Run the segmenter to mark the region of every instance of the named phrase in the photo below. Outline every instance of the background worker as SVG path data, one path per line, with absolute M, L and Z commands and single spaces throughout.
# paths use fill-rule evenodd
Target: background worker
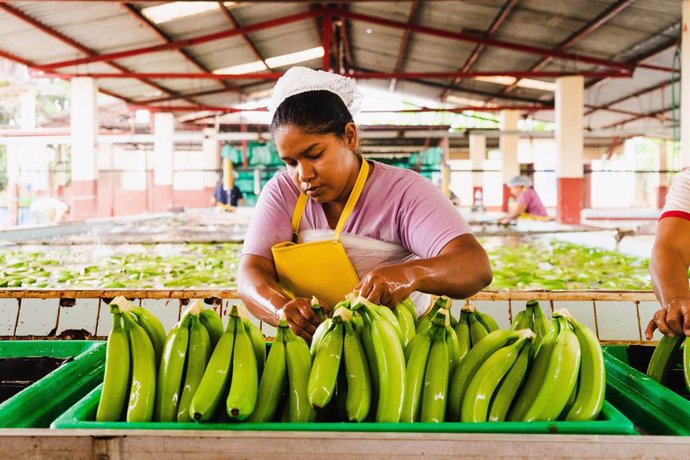
M 514 176 L 508 183 L 511 195 L 516 199 L 515 205 L 511 211 L 502 218 L 497 221 L 502 224 L 507 224 L 524 214 L 529 216 L 544 217 L 549 217 L 541 200 L 532 186 L 532 182 L 528 177 L 522 176 Z
M 294 331 L 309 341 L 320 321 L 308 302 L 313 294 L 329 308 L 355 288 L 372 302 L 392 307 L 416 292 L 467 298 L 488 285 L 493 280 L 488 258 L 463 218 L 431 182 L 415 172 L 364 159 L 359 152 L 359 132 L 352 118 L 358 111 L 360 96 L 353 81 L 347 77 L 295 66 L 281 77 L 273 92 L 272 134 L 280 156 L 288 170 L 272 178 L 261 193 L 245 239 L 239 271 L 238 288 L 240 297 L 256 318 L 275 325 L 283 312 Z M 415 302 L 418 312 L 423 312 L 430 303 L 419 296 Z
M 663 211 L 659 220 L 650 262 L 650 270 L 654 292 L 662 308 L 655 313 L 646 330 L 646 339 L 651 340 L 655 328 L 667 336 L 685 335 L 690 337 L 690 291 L 688 279 L 688 269 L 690 265 L 690 170 L 682 170 L 676 177 L 668 193 Z

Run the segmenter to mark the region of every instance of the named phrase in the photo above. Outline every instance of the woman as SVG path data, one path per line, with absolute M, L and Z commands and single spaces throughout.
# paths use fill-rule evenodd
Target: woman
M 509 223 L 524 214 L 532 217 L 545 218 L 549 217 L 541 200 L 532 186 L 532 182 L 528 177 L 522 176 L 514 176 L 508 183 L 511 195 L 516 198 L 516 203 L 514 208 L 505 216 L 497 222 L 504 224 Z
M 491 283 L 492 275 L 487 255 L 460 214 L 432 183 L 415 172 L 364 160 L 358 151 L 358 131 L 352 119 L 358 110 L 359 94 L 352 80 L 345 77 L 295 66 L 277 82 L 273 95 L 272 135 L 281 158 L 287 166 L 287 171 L 274 177 L 262 191 L 246 237 L 240 264 L 238 286 L 240 297 L 256 317 L 275 326 L 282 311 L 295 332 L 309 341 L 320 321 L 310 306 L 309 298 L 314 295 L 330 307 L 355 287 L 372 302 L 393 307 L 416 291 L 465 299 Z M 415 301 L 418 312 L 423 313 L 428 305 L 428 299 Z

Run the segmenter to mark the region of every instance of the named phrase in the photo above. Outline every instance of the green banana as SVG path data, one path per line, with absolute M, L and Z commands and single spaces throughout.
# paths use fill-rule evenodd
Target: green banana
M 414 320 L 412 316 L 408 310 L 401 303 L 396 306 L 393 310 L 395 316 L 402 332 L 403 340 L 403 348 L 407 346 L 410 341 L 415 335 L 415 325 Z
M 366 306 L 365 315 L 369 317 L 371 328 L 371 336 L 379 377 L 379 389 L 376 422 L 398 422 L 400 418 L 404 393 L 405 365 L 403 349 L 397 333 L 393 325 L 379 315 L 373 308 Z
M 156 361 L 154 348 L 148 334 L 138 323 L 134 316 L 126 312 L 122 316 L 125 322 L 125 328 L 129 336 L 131 359 L 131 384 L 126 418 L 127 422 L 147 422 L 152 420 L 155 406 L 156 388 Z
M 123 413 L 124 402 L 127 396 L 129 388 L 130 358 L 129 341 L 127 333 L 122 324 L 122 314 L 115 309 L 112 314 L 113 320 L 113 325 L 107 340 L 105 370 L 104 380 L 96 416 L 96 422 L 119 421 Z
M 284 340 L 285 330 L 288 327 L 287 322 L 283 320 L 278 326 L 275 338 L 271 346 L 266 365 L 259 384 L 257 404 L 253 412 L 247 420 L 249 422 L 263 423 L 272 421 L 277 413 L 283 391 L 287 382 L 286 353 Z
M 343 328 L 341 316 L 335 316 L 332 327 L 326 333 L 317 350 L 311 369 L 308 382 L 308 395 L 309 401 L 314 408 L 318 410 L 325 408 L 330 401 L 334 393 L 342 356 L 343 346 Z
M 488 314 L 479 310 L 475 308 L 475 314 L 479 322 L 484 326 L 488 333 L 492 332 L 499 329 L 498 325 L 494 318 Z
M 513 331 L 525 329 L 533 329 L 532 308 L 527 308 L 527 309 L 520 311 L 514 318 L 510 328 Z
M 444 328 L 446 328 L 448 344 L 449 348 L 449 359 L 450 361 L 449 374 L 451 374 L 459 364 L 462 358 L 460 354 L 460 343 L 456 333 L 454 329 L 449 325 Z
M 332 318 L 328 318 L 320 323 L 312 337 L 310 348 L 310 354 L 312 358 L 316 355 L 318 348 L 326 333 L 331 327 L 333 323 Z
M 486 337 L 489 333 L 482 323 L 478 319 L 476 313 L 474 311 L 470 312 L 468 317 L 469 323 L 471 341 L 472 347 L 475 347 L 482 339 Z
M 371 382 L 370 373 L 363 347 L 351 321 L 345 321 L 345 333 L 343 346 L 344 369 L 346 374 L 347 388 L 345 409 L 348 420 L 352 422 L 361 422 L 365 420 L 369 413 L 371 405 Z
M 671 366 L 676 362 L 679 349 L 685 336 L 677 335 L 674 337 L 663 336 L 657 345 L 653 353 L 647 368 L 647 375 L 656 381 L 662 384 L 665 382 L 667 374 Z
M 516 395 L 522 386 L 530 361 L 531 346 L 523 346 L 515 362 L 497 388 L 490 405 L 488 421 L 493 422 L 501 422 L 505 421 L 506 416 Z
M 448 310 L 450 309 L 451 301 L 448 297 L 444 296 L 440 296 L 434 303 L 428 312 L 424 316 L 420 318 L 417 324 L 416 334 L 420 334 L 431 327 L 431 320 L 439 309 L 443 308 Z
M 325 317 L 324 314 L 323 309 L 318 300 L 315 296 L 312 296 L 311 302 L 310 303 L 312 308 L 320 321 L 323 321 Z
M 290 422 L 310 422 L 316 420 L 316 413 L 309 402 L 308 395 L 308 382 L 311 371 L 311 356 L 309 351 L 309 347 L 303 339 L 295 334 L 290 328 L 285 329 L 286 356 L 288 375 L 289 397 L 289 413 L 288 418 Z
M 354 312 L 359 315 L 363 322 L 362 330 L 360 336 L 370 370 L 371 384 L 371 407 L 378 407 L 378 397 L 380 389 L 379 374 L 374 344 L 372 338 L 372 332 L 371 322 L 368 315 L 364 314 L 362 310 Z M 375 419 L 376 411 L 372 410 L 370 413 L 372 419 Z M 408 344 L 408 348 L 416 340 L 417 336 Z
M 581 360 L 579 376 L 578 389 L 575 399 L 570 409 L 567 413 L 565 419 L 571 421 L 577 421 L 596 420 L 603 406 L 605 395 L 606 380 L 603 353 L 599 341 L 592 330 L 571 317 L 568 319 L 572 326 L 581 348 Z
M 501 381 L 511 369 L 518 357 L 527 339 L 533 336 L 533 332 L 523 330 L 520 337 L 513 343 L 494 352 L 480 367 L 471 379 L 463 398 L 461 406 L 461 422 L 487 422 L 490 403 Z
M 214 349 L 198 388 L 192 400 L 190 407 L 190 411 L 195 421 L 204 422 L 209 421 L 214 415 L 226 390 L 228 380 L 231 368 L 235 338 L 235 329 L 241 327 L 241 323 L 236 325 L 237 318 L 231 316 L 228 319 L 228 324 L 226 329 Z
M 683 372 L 685 385 L 687 390 L 690 391 L 690 339 L 686 338 L 684 339 L 683 352 Z
M 191 401 L 198 388 L 201 381 L 209 359 L 211 355 L 211 342 L 209 334 L 206 328 L 201 323 L 199 316 L 192 316 L 191 319 L 185 376 L 182 394 L 178 408 L 177 417 L 177 422 L 189 422 L 193 421 L 190 410 Z
M 523 387 L 508 413 L 506 420 L 511 421 L 522 421 L 545 381 L 550 360 L 555 344 L 559 328 L 555 326 L 543 340 L 540 349 L 536 355 L 527 375 Z
M 533 314 L 533 329 L 536 334 L 536 337 L 533 343 L 534 354 L 537 353 L 543 339 L 553 327 L 552 322 L 544 314 L 538 302 L 535 300 L 532 308 Z
M 449 347 L 445 327 L 436 327 L 424 375 L 424 386 L 422 391 L 421 412 L 420 421 L 427 423 L 440 423 L 444 422 L 446 409 L 450 366 Z
M 257 359 L 251 337 L 243 318 L 239 318 L 235 332 L 235 339 L 232 363 L 232 377 L 226 403 L 227 413 L 232 420 L 242 421 L 248 418 L 254 410 L 256 405 L 259 383 Z
M 189 338 L 189 328 L 190 316 L 175 324 L 168 335 L 160 362 L 158 374 L 158 382 L 156 395 L 154 417 L 155 421 L 168 422 L 175 421 L 177 417 L 178 405 L 181 396 L 180 392 L 182 385 Z
M 489 334 L 476 346 L 471 349 L 463 359 L 455 370 L 450 380 L 448 400 L 448 419 L 454 421 L 459 420 L 461 415 L 461 405 L 468 385 L 469 385 L 471 378 L 489 356 L 521 335 L 517 332 L 500 329 Z
M 200 318 L 201 322 L 209 334 L 212 348 L 214 348 L 224 333 L 224 329 L 222 320 L 216 311 L 212 309 L 203 309 L 200 314 Z
M 155 351 L 156 361 L 157 366 L 160 361 L 165 346 L 165 342 L 167 338 L 165 330 L 160 320 L 150 311 L 142 307 L 132 305 L 129 309 L 136 317 L 139 323 L 149 336 Z
M 524 418 L 525 421 L 551 421 L 556 419 L 562 412 L 577 382 L 581 355 L 580 345 L 576 336 L 565 317 L 557 316 L 560 329 L 551 355 L 549 365 L 541 387 Z
M 420 334 L 416 335 L 414 339 L 408 346 L 406 350 L 407 354 L 405 376 L 405 391 L 403 399 L 403 407 L 400 421 L 405 422 L 414 422 L 419 421 L 420 417 L 421 401 L 426 369 L 431 346 L 433 330 L 430 328 Z
M 391 309 L 385 306 L 370 303 L 370 307 L 374 309 L 383 319 L 389 322 L 393 327 L 401 343 L 404 343 L 405 338 L 402 330 L 395 315 Z
M 416 327 L 418 320 L 418 316 L 414 302 L 408 297 L 399 304 L 399 306 L 401 306 L 405 308 L 410 314 L 410 315 L 413 319 L 416 329 Z
M 246 330 L 249 335 L 250 336 L 257 364 L 258 376 L 261 377 L 264 367 L 266 359 L 266 347 L 265 338 L 260 329 L 247 318 L 243 318 Z
M 456 335 L 458 340 L 459 359 L 458 364 L 464 358 L 471 348 L 471 341 L 468 318 L 468 313 L 461 311 L 458 323 L 455 328 Z

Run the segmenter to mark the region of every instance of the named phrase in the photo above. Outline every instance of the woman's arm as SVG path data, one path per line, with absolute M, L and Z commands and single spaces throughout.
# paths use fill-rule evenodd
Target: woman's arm
M 318 317 L 311 307 L 309 300 L 302 298 L 291 299 L 284 294 L 277 281 L 277 276 L 273 262 L 261 256 L 249 255 L 244 255 L 241 259 L 238 275 L 238 291 L 240 298 L 255 317 L 272 325 L 277 326 L 282 311 L 285 315 L 289 325 L 293 331 L 309 341 L 320 321 Z
M 360 293 L 371 301 L 392 307 L 406 298 L 414 291 L 418 291 L 438 295 L 445 295 L 455 298 L 466 298 L 476 293 L 491 283 L 493 277 L 487 254 L 472 234 L 465 234 L 455 238 L 445 245 L 436 257 L 417 259 L 398 264 L 384 266 L 373 270 L 362 279 L 359 285 Z
M 653 331 L 657 328 L 663 333 L 669 335 L 681 334 L 690 335 L 690 291 L 688 279 L 688 268 L 690 264 L 690 221 L 675 217 L 666 217 L 659 222 L 657 233 L 650 263 L 650 272 L 655 293 L 663 308 L 657 312 L 647 328 L 647 338 L 651 339 Z
M 502 223 L 508 223 L 517 218 L 526 211 L 527 207 L 525 203 L 518 201 L 512 210 L 497 222 Z

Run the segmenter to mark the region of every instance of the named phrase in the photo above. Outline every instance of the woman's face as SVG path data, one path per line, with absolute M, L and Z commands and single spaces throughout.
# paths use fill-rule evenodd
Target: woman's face
M 350 189 L 353 184 L 353 172 L 356 179 L 357 167 L 357 160 L 354 152 L 357 147 L 357 132 L 353 123 L 349 123 L 346 127 L 344 136 L 337 136 L 333 134 L 308 134 L 295 125 L 284 125 L 274 132 L 274 140 L 281 159 L 285 162 L 289 173 L 296 186 L 310 198 L 320 203 L 326 203 L 348 199 Z

